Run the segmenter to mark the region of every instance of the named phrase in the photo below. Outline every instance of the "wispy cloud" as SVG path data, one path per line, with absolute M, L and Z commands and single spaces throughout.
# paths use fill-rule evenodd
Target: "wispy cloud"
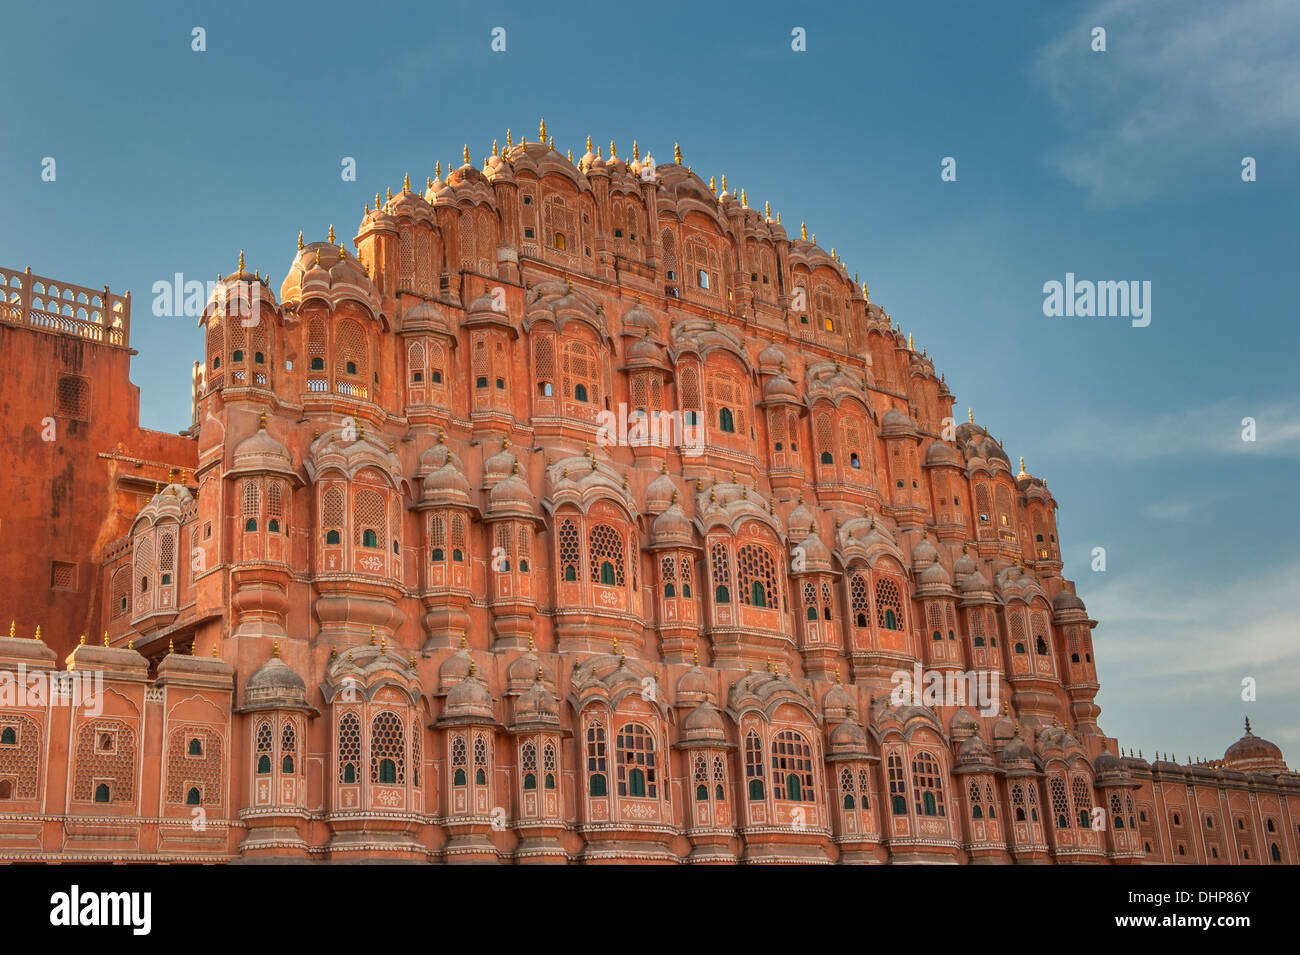
M 1088 446 L 1098 455 L 1126 461 L 1145 461 L 1177 457 L 1245 457 L 1300 458 L 1300 400 L 1256 402 L 1230 398 L 1213 403 L 1152 415 L 1135 414 L 1131 411 L 1118 411 L 1110 418 L 1087 415 L 1062 420 L 1047 440 L 1064 450 Z M 1243 440 L 1246 418 L 1254 421 L 1254 441 Z M 1178 519 L 1170 512 L 1156 517 Z
M 1067 142 L 1048 159 L 1068 181 L 1086 189 L 1093 203 L 1110 206 L 1137 202 L 1185 183 L 1189 174 L 1202 175 L 1217 167 L 1225 178 L 1239 176 L 1238 161 L 1277 137 L 1293 140 L 1300 136 L 1300 5 L 1290 0 L 1109 0 L 1098 5 L 1041 51 L 1034 66 L 1039 80 L 1046 86 L 1070 134 Z M 1093 27 L 1107 29 L 1107 52 L 1093 52 L 1089 46 Z

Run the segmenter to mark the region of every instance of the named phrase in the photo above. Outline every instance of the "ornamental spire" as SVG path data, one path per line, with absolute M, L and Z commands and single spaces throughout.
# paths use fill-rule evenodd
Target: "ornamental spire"
M 539 138 L 542 143 L 545 144 L 547 139 L 546 125 L 543 117 L 539 124 Z
M 675 142 L 674 147 L 674 160 L 677 165 L 682 165 L 682 153 L 679 144 Z

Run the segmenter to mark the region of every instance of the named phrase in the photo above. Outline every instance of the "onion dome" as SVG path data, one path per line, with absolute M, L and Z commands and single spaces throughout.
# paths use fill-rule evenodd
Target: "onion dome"
M 1029 768 L 1035 765 L 1033 755 L 1025 741 L 1020 736 L 1015 736 L 1004 746 L 999 755 L 999 763 L 1005 768 Z
M 653 546 L 681 545 L 690 546 L 694 544 L 694 528 L 679 503 L 672 503 L 669 507 L 656 517 L 651 526 L 651 542 Z
M 452 461 L 448 461 L 445 465 L 427 474 L 422 483 L 422 498 L 424 502 L 445 505 L 470 506 L 470 488 L 467 480 L 461 471 Z
M 828 719 L 851 719 L 855 717 L 856 709 L 856 704 L 853 694 L 842 684 L 836 681 L 822 698 L 822 708 L 824 716 Z
M 510 663 L 507 669 L 507 684 L 510 692 L 519 693 L 531 686 L 537 677 L 538 669 L 542 671 L 543 682 L 553 686 L 553 679 L 541 659 L 536 653 L 530 636 L 529 649 Z
M 919 572 L 933 564 L 938 555 L 937 548 L 929 541 L 928 537 L 923 537 L 912 549 L 912 561 L 914 570 Z
M 628 368 L 639 367 L 664 367 L 665 363 L 662 349 L 650 336 L 646 335 L 632 343 L 627 350 L 627 364 Z
M 992 593 L 992 584 L 977 566 L 976 571 L 963 578 L 958 584 L 959 592 L 966 595 L 980 595 Z
M 951 578 L 936 553 L 930 564 L 919 574 L 918 583 L 921 587 L 938 588 L 951 588 Z
M 1015 724 L 1006 712 L 1004 707 L 1003 715 L 993 724 L 992 737 L 995 741 L 1003 741 L 1011 739 L 1015 734 Z
M 976 572 L 979 568 L 978 563 L 964 550 L 961 555 L 956 560 L 953 567 L 953 575 L 955 579 L 960 579 Z
M 1065 611 L 1076 610 L 1082 612 L 1086 612 L 1086 608 L 1084 602 L 1074 593 L 1067 589 L 1063 588 L 1052 600 L 1052 605 L 1053 609 L 1057 614 Z
M 539 672 L 535 674 L 533 684 L 519 697 L 514 710 L 514 724 L 540 724 L 559 725 L 559 711 L 558 702 L 541 677 Z
M 487 686 L 475 673 L 472 666 L 469 673 L 447 693 L 443 719 L 452 719 L 475 718 L 492 720 L 494 716 L 492 696 Z
M 305 681 L 277 655 L 272 657 L 248 678 L 244 691 L 244 709 L 307 708 Z
M 338 246 L 324 242 L 312 242 L 299 250 L 282 286 L 281 299 L 286 303 L 299 303 L 314 299 L 320 299 L 335 307 L 344 301 L 354 301 L 366 306 L 374 316 L 380 315 L 381 303 L 379 294 L 363 267 L 354 255 L 349 255 L 342 243 Z
M 439 685 L 443 692 L 447 692 L 466 678 L 473 667 L 473 660 L 465 646 L 465 639 L 462 635 L 462 647 L 441 664 L 439 671 Z
M 685 672 L 678 681 L 676 691 L 678 700 L 683 703 L 699 703 L 707 699 L 714 691 L 713 684 L 709 677 L 699 666 L 698 662 Z
M 232 458 L 232 471 L 273 471 L 283 473 L 294 473 L 290 453 L 282 444 L 267 432 L 264 420 L 257 432 L 240 442 L 235 448 Z
M 495 517 L 511 515 L 516 516 L 534 516 L 535 498 L 527 483 L 520 475 L 516 461 L 511 475 L 493 487 L 489 494 L 488 513 Z
M 645 496 L 645 502 L 646 510 L 652 513 L 657 513 L 661 512 L 672 504 L 677 493 L 676 484 L 666 472 L 666 465 L 664 469 L 650 484 L 647 488 Z
M 503 480 L 514 472 L 517 456 L 510 448 L 510 442 L 508 437 L 502 437 L 500 450 L 486 459 L 484 463 L 484 481 L 487 486 L 491 486 L 499 481 Z
M 830 755 L 845 756 L 859 756 L 867 753 L 867 738 L 864 730 L 855 718 L 843 719 L 835 728 L 830 735 Z
M 412 307 L 405 310 L 402 316 L 402 327 L 408 330 L 419 329 L 446 330 L 448 326 L 447 318 L 431 301 L 421 301 Z
M 918 432 L 918 425 L 911 417 L 896 409 L 892 409 L 883 416 L 881 423 L 881 437 L 916 436 Z
M 638 300 L 623 316 L 623 326 L 625 332 L 635 329 L 646 330 L 653 334 L 658 331 L 658 323 L 652 311 Z
M 1122 759 L 1108 752 L 1103 752 L 1093 761 L 1094 775 L 1098 784 L 1114 781 L 1123 781 L 1129 778 L 1128 768 Z
M 797 402 L 799 398 L 798 390 L 792 381 L 782 372 L 768 379 L 764 385 L 763 394 L 764 400 L 788 399 Z
M 956 752 L 956 763 L 961 766 L 991 766 L 993 761 L 988 746 L 978 734 L 967 738 L 958 745 Z
M 978 723 L 972 714 L 962 707 L 954 713 L 950 721 L 950 734 L 953 739 L 959 741 L 978 733 Z
M 1245 735 L 1229 747 L 1224 754 L 1224 762 L 1227 768 L 1248 772 L 1286 772 L 1286 767 L 1281 749 L 1271 741 L 1253 735 L 1248 718 L 1245 724 Z
M 143 521 L 149 524 L 154 524 L 167 517 L 182 524 L 186 518 L 186 512 L 195 499 L 188 488 L 180 484 L 170 483 L 158 491 L 140 511 L 136 516 L 133 524 Z
M 829 572 L 831 568 L 831 552 L 816 533 L 811 533 L 797 545 L 801 549 L 804 560 L 802 572 Z
M 788 363 L 786 353 L 774 342 L 764 348 L 758 355 L 758 362 L 760 371 L 777 371 L 783 369 Z
M 706 698 L 682 721 L 682 741 L 686 742 L 724 744 L 726 740 L 725 726 L 720 711 Z
M 791 511 L 786 523 L 790 537 L 795 538 L 805 537 L 813 531 L 815 524 L 813 515 L 804 504 L 801 498 L 796 507 Z
M 944 466 L 955 467 L 964 467 L 964 462 L 961 456 L 955 449 L 940 441 L 933 441 L 926 451 L 924 467 L 940 467 Z

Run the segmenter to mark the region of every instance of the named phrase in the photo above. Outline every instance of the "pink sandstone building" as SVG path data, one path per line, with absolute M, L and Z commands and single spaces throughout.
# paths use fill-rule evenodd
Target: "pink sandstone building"
M 6 420 L 1 614 L 16 621 L 0 652 L 0 859 L 161 861 L 1198 863 L 1294 865 L 1300 852 L 1300 783 L 1276 746 L 1248 732 L 1216 762 L 1187 765 L 1126 755 L 1099 727 L 1092 619 L 1062 571 L 1052 492 L 955 403 L 942 377 L 831 253 L 683 165 L 589 151 L 576 162 L 556 150 L 543 139 L 514 145 L 413 189 L 374 198 L 352 241 L 301 242 L 280 288 L 243 266 L 222 279 L 200 319 L 207 349 L 194 367 L 193 426 L 178 436 L 142 430 L 129 370 L 130 297 L 0 268 L 0 399 Z M 952 688 L 974 673 L 998 692 L 992 701 L 898 696 L 899 674 L 936 674 Z M 93 704 L 69 705 L 60 688 L 100 680 Z

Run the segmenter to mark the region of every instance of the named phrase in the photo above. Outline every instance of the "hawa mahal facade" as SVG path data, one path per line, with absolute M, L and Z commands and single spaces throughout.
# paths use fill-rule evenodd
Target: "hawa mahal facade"
M 956 427 L 946 381 L 831 253 L 683 165 L 590 151 L 575 163 L 545 139 L 504 149 L 370 204 L 353 241 L 301 242 L 277 296 L 266 277 L 243 267 L 220 280 L 200 317 L 207 349 L 193 371 L 193 426 L 177 436 L 141 429 L 129 368 L 130 297 L 0 269 L 0 394 L 5 420 L 4 615 L 16 621 L 0 645 L 0 860 L 562 862 L 1295 863 L 1300 849 L 1300 783 L 1276 746 L 1248 732 L 1219 761 L 1185 764 L 1124 754 L 1097 724 L 1094 625 L 1062 568 L 1052 493 L 968 414 Z M 894 697 L 896 672 L 993 672 L 1001 694 L 992 708 Z M 611 442 L 602 421 L 642 412 L 671 440 Z M 57 688 L 72 676 L 103 679 L 95 707 L 64 705 Z

